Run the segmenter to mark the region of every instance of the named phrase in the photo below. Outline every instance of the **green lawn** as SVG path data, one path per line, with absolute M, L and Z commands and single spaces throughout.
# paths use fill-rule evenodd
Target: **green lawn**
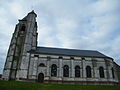
M 120 86 L 114 86 L 100 85 L 79 85 L 65 84 L 44 84 L 38 83 L 24 82 L 10 81 L 0 81 L 0 90 L 120 90 Z

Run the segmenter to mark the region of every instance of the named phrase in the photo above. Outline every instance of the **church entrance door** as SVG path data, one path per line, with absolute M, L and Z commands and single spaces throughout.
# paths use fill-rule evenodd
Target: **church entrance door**
M 43 83 L 44 81 L 44 74 L 43 73 L 39 73 L 38 78 L 38 82 Z

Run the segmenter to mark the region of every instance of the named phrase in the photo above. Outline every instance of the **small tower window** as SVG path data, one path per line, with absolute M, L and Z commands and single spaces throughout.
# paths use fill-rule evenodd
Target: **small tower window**
M 24 24 L 23 26 L 22 24 L 21 31 L 25 31 L 26 28 Z

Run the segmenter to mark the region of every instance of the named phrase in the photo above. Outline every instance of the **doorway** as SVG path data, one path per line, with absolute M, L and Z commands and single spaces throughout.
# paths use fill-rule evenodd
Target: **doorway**
M 39 73 L 38 78 L 38 82 L 43 83 L 44 81 L 44 74 L 43 73 Z

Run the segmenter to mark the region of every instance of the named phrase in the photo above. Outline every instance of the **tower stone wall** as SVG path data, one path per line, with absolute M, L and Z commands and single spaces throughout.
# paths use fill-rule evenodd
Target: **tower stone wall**
M 29 59 L 26 59 L 27 55 L 27 52 L 32 49 L 35 50 L 37 46 L 37 24 L 36 19 L 37 15 L 36 15 L 33 10 L 32 12 L 28 13 L 28 15 L 21 20 L 20 19 L 18 24 L 17 24 L 14 32 L 12 38 L 8 52 L 5 65 L 4 68 L 3 74 L 3 78 L 7 80 L 12 80 L 22 78 L 24 77 L 25 79 L 27 76 L 27 72 Z

